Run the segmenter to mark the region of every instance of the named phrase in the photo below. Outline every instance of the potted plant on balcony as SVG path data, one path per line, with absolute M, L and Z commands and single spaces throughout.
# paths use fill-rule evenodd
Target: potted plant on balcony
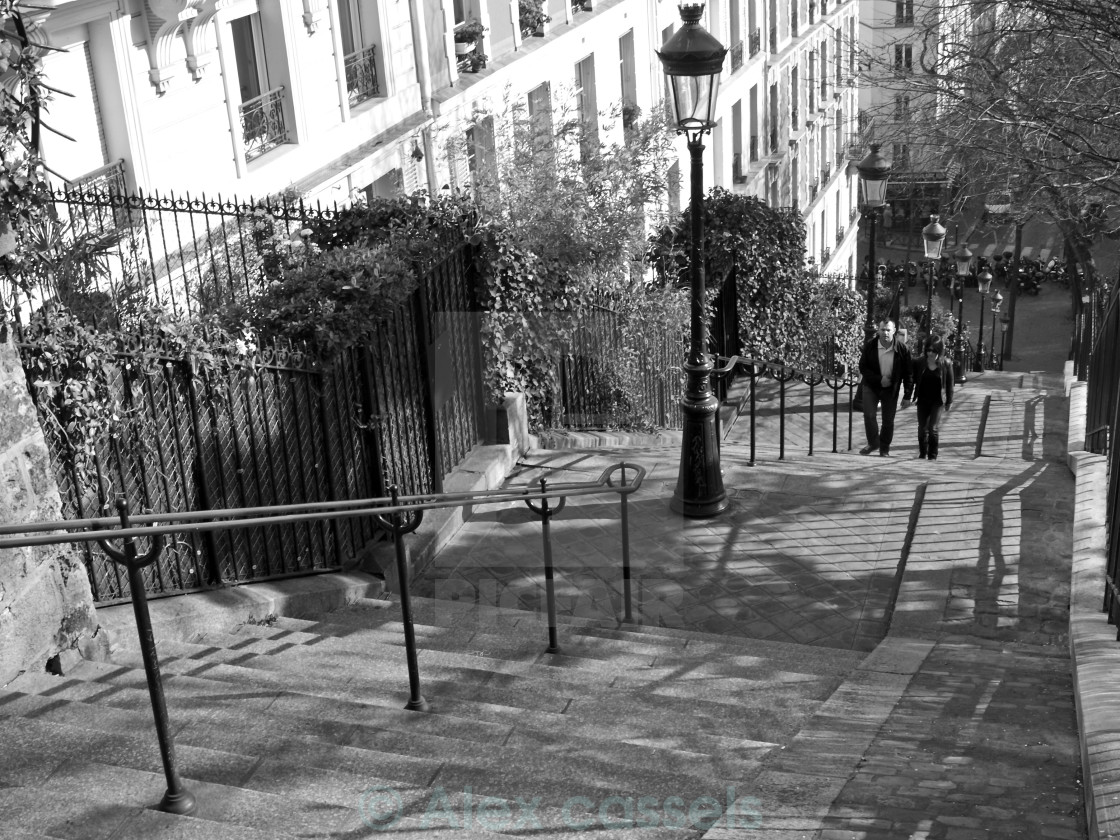
M 457 55 L 465 55 L 473 51 L 486 29 L 476 18 L 470 18 L 456 26 L 454 32 L 455 51 Z
M 551 17 L 544 12 L 545 0 L 519 0 L 519 25 L 523 35 L 530 35 L 537 34 L 542 36 L 545 32 L 545 25 L 551 21 Z

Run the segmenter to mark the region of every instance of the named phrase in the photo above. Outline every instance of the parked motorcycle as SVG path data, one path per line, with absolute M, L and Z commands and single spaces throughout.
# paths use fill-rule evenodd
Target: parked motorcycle
M 1025 294 L 1030 294 L 1036 296 L 1039 294 L 1041 287 L 1040 279 L 1037 274 L 1026 269 L 1020 269 L 1018 279 L 1018 290 L 1020 295 Z

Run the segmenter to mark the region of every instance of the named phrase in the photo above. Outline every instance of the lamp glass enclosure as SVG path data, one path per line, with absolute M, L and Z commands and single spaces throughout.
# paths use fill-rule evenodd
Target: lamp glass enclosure
M 969 276 L 973 254 L 966 246 L 962 246 L 953 254 L 956 265 L 956 272 L 959 278 Z
M 882 207 L 885 203 L 888 183 L 892 164 L 879 153 L 880 144 L 872 144 L 868 155 L 863 158 L 857 165 L 858 172 L 866 206 L 872 209 Z
M 942 247 L 946 234 L 946 229 L 940 224 L 938 215 L 934 214 L 930 216 L 930 223 L 922 229 L 925 257 L 930 260 L 939 260 L 941 255 Z
M 978 275 L 978 290 L 981 295 L 985 295 L 989 292 L 993 278 L 993 276 L 989 271 L 985 270 Z

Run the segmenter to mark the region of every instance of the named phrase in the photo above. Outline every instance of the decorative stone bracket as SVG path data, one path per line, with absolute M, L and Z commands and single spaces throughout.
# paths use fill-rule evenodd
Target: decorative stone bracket
M 160 94 L 165 92 L 174 74 L 174 68 L 172 63 L 173 47 L 176 36 L 182 32 L 198 14 L 199 0 L 146 0 L 145 4 L 149 35 L 148 52 L 150 65 L 149 78 Z

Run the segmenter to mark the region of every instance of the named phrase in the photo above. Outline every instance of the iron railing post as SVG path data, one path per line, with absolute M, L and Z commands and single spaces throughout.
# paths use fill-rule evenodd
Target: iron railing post
M 130 536 L 123 539 L 123 552 L 109 545 L 107 540 L 99 540 L 102 550 L 116 562 L 126 567 L 142 657 L 167 786 L 167 790 L 158 807 L 163 812 L 187 816 L 195 812 L 197 805 L 194 795 L 183 785 L 177 770 L 174 748 L 154 637 L 141 569 L 157 560 L 164 543 L 162 535 L 153 535 L 149 552 L 142 557 L 138 556 L 134 539 Z M 129 529 L 129 508 L 127 499 L 120 497 L 116 505 L 122 529 Z

